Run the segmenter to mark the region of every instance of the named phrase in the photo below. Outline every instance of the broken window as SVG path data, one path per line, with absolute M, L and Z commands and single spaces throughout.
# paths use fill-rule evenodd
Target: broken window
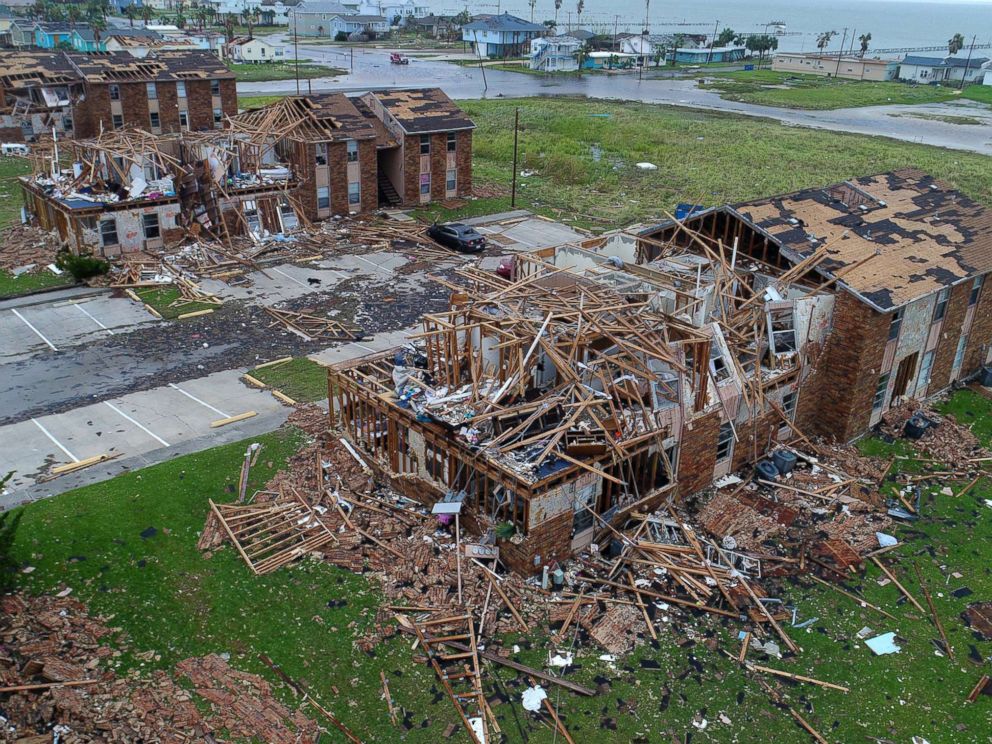
M 731 378 L 731 373 L 723 354 L 721 346 L 714 340 L 711 344 L 710 359 L 710 371 L 713 376 L 714 380 L 718 382 Z
M 122 129 L 124 126 L 123 116 L 120 114 L 112 114 L 112 126 L 114 130 Z
M 969 298 L 969 307 L 973 306 L 978 303 L 985 277 L 984 275 L 975 278 Z
M 220 83 L 220 79 L 213 79 L 210 81 L 211 85 L 211 94 L 214 96 L 218 96 L 221 94 Z
M 327 161 L 328 154 L 327 143 L 315 143 L 315 164 L 323 166 L 327 165 L 328 159 Z
M 359 157 L 358 144 L 357 140 L 348 140 L 347 145 L 347 158 L 348 162 L 358 162 Z
M 429 155 L 431 151 L 430 140 L 430 135 L 424 134 L 420 136 L 420 155 Z
M 447 479 L 446 454 L 439 448 L 437 448 L 429 442 L 425 442 L 425 465 L 427 472 L 432 479 L 441 483 L 447 485 Z
M 782 408 L 786 416 L 790 421 L 794 419 L 797 401 L 797 393 L 794 391 L 787 391 L 783 397 L 782 404 Z
M 213 109 L 213 115 L 215 126 L 215 128 L 221 128 L 223 118 L 223 114 L 221 109 Z
M 730 458 L 733 449 L 734 435 L 733 425 L 729 422 L 720 425 L 718 437 L 716 458 L 717 462 L 723 462 Z
M 108 247 L 117 246 L 119 242 L 116 219 L 112 218 L 108 218 L 100 221 L 100 225 L 101 243 L 103 247 Z
M 247 224 L 249 232 L 258 234 L 261 230 L 258 208 L 255 200 L 245 200 L 243 204 L 243 211 Z
M 918 385 L 922 388 L 928 386 L 930 382 L 933 364 L 935 359 L 935 351 L 929 351 L 924 356 L 922 362 Z
M 152 129 L 156 129 L 160 128 L 160 117 L 158 111 L 150 112 L 150 122 Z
M 182 109 L 179 113 L 179 120 L 181 128 L 186 129 L 190 128 L 189 127 L 188 112 Z
M 317 187 L 317 207 L 321 210 L 325 210 L 330 208 L 330 200 L 329 187 L 325 186 Z
M 953 364 L 955 370 L 960 370 L 963 363 L 965 351 L 967 346 L 968 335 L 962 334 L 959 340 L 956 351 Z
M 888 340 L 892 341 L 898 338 L 904 313 L 904 308 L 899 308 L 893 312 L 888 336 Z
M 881 410 L 884 405 L 890 376 L 889 373 L 881 375 L 877 384 L 872 406 L 872 410 L 875 411 Z
M 949 300 L 950 292 L 950 288 L 945 288 L 938 293 L 936 305 L 932 322 L 936 323 L 944 318 Z
M 108 88 L 110 100 L 115 101 L 120 101 L 120 89 L 119 85 L 111 84 Z
M 768 319 L 772 349 L 772 353 L 779 354 L 796 350 L 796 340 L 794 326 L 794 311 L 790 308 L 769 310 Z
M 447 140 L 446 144 L 447 148 L 447 152 L 456 152 L 457 146 L 457 133 L 453 132 L 449 132 L 447 135 Z
M 143 226 L 144 236 L 146 240 L 158 239 L 160 235 L 159 215 L 153 212 L 143 215 Z
M 294 208 L 286 197 L 281 197 L 279 208 L 279 217 L 281 222 L 282 232 L 288 232 L 294 230 L 299 226 L 299 220 Z

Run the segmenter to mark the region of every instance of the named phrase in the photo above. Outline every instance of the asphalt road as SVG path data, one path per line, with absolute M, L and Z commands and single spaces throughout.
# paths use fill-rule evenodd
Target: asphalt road
M 388 49 L 339 48 L 340 47 L 300 44 L 299 57 L 350 70 L 347 75 L 300 82 L 300 92 L 354 92 L 387 88 L 440 87 L 454 99 L 474 99 L 545 96 L 579 96 L 607 100 L 628 100 L 730 112 L 749 116 L 769 118 L 793 125 L 879 136 L 992 155 L 992 110 L 985 106 L 968 102 L 905 106 L 884 106 L 838 109 L 829 111 L 804 111 L 754 105 L 724 100 L 715 92 L 698 89 L 694 80 L 645 78 L 639 81 L 636 75 L 590 75 L 579 77 L 549 78 L 475 67 L 464 67 L 436 58 L 410 57 L 410 65 L 390 65 Z M 238 83 L 240 95 L 296 93 L 296 80 L 257 83 Z M 917 114 L 970 116 L 984 119 L 985 125 L 963 125 L 891 114 Z

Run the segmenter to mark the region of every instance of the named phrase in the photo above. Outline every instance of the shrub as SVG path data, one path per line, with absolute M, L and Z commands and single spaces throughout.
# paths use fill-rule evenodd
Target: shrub
M 589 175 L 588 168 L 578 156 L 565 154 L 553 154 L 548 157 L 544 171 L 545 176 L 560 184 L 571 185 L 579 185 L 584 184 L 588 181 Z
M 63 251 L 58 254 L 55 265 L 62 270 L 67 271 L 78 281 L 107 273 L 110 267 L 109 262 L 90 255 L 76 255 L 67 251 Z

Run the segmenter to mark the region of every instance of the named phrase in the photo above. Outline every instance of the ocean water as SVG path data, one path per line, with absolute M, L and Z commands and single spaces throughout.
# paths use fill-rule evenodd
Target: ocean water
M 967 2 L 924 0 L 704 0 L 681 4 L 649 0 L 648 16 L 651 33 L 712 33 L 717 20 L 721 29 L 729 26 L 739 32 L 760 33 L 770 21 L 785 22 L 787 34 L 780 37 L 780 49 L 786 51 L 814 51 L 817 34 L 830 30 L 838 31 L 829 48 L 839 50 L 844 29 L 848 28 L 846 50 L 852 40 L 867 31 L 872 34 L 871 49 L 944 46 L 955 33 L 961 33 L 970 42 L 974 34 L 979 43 L 992 44 L 992 0 L 974 0 Z M 645 0 L 584 0 L 581 27 L 612 33 L 615 26 L 621 31 L 639 32 L 645 23 Z M 528 0 L 485 0 L 462 2 L 455 0 L 426 0 L 435 12 L 456 13 L 466 8 L 473 13 L 509 12 L 525 19 L 532 17 Z M 577 28 L 576 0 L 564 0 L 558 15 L 559 27 L 565 28 L 569 21 Z M 537 0 L 533 15 L 536 22 L 554 18 L 554 0 Z M 992 49 L 985 49 L 975 55 L 992 57 Z

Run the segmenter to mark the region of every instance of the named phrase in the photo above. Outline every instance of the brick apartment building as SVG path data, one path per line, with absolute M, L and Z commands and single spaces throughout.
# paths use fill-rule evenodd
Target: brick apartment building
M 471 195 L 472 121 L 439 89 L 387 92 L 377 92 L 354 98 L 339 94 L 321 94 L 302 97 L 289 97 L 259 109 L 246 111 L 234 119 L 234 127 L 243 133 L 269 138 L 272 151 L 291 168 L 301 184 L 297 195 L 308 219 L 316 221 L 337 214 L 364 212 L 383 207 L 406 207 Z
M 185 130 L 200 131 L 223 127 L 225 117 L 237 114 L 237 96 L 234 76 L 219 59 L 208 51 L 190 50 L 186 51 L 161 51 L 139 59 L 124 53 L 96 53 L 24 51 L 0 52 L 0 133 L 6 141 L 23 141 L 51 132 L 52 127 L 69 138 L 90 138 L 109 130 L 140 129 L 156 134 L 166 134 Z
M 983 285 L 992 266 L 992 212 L 921 172 L 905 170 L 698 213 L 679 224 L 663 223 L 632 235 L 622 232 L 518 256 L 513 281 L 466 269 L 447 312 L 427 314 L 414 351 L 394 349 L 330 369 L 331 422 L 344 428 L 378 472 L 400 491 L 427 504 L 452 496 L 463 500 L 463 524 L 478 535 L 510 522 L 518 536 L 500 543 L 500 559 L 514 570 L 529 573 L 588 546 L 601 523 L 698 492 L 802 433 L 847 441 L 864 433 L 899 400 L 927 396 L 973 374 L 991 358 L 992 300 Z

